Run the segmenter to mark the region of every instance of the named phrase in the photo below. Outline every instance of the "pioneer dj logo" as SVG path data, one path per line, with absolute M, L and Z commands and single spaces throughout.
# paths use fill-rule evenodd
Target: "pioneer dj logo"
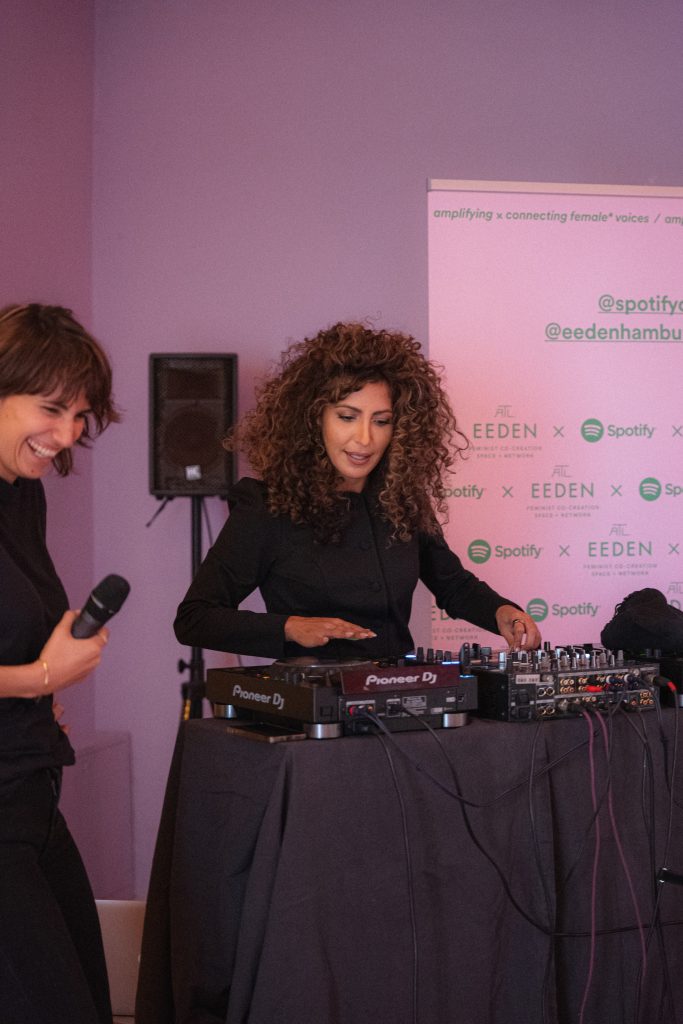
M 653 477 L 643 478 L 639 486 L 639 492 L 643 500 L 650 502 L 657 500 L 660 496 L 662 492 L 662 486 L 659 480 Z
M 389 687 L 396 689 L 403 687 L 413 687 L 418 684 L 427 687 L 432 686 L 438 682 L 438 677 L 436 672 L 424 669 L 421 674 L 413 675 L 395 675 L 379 676 L 375 674 L 371 674 L 367 676 L 364 684 L 364 689 L 369 690 L 374 690 L 383 687 Z
M 581 427 L 581 434 L 584 440 L 590 443 L 595 443 L 601 440 L 604 434 L 604 426 L 598 419 L 592 418 L 585 421 Z
M 279 710 L 284 710 L 285 700 L 283 694 L 275 690 L 269 692 L 256 689 L 250 690 L 246 690 L 238 683 L 233 686 L 233 697 L 239 699 L 257 704 L 261 704 L 270 705 Z
M 471 542 L 468 548 L 468 555 L 471 561 L 477 564 L 482 564 L 488 561 L 491 556 L 492 550 L 490 544 L 485 540 L 479 539 Z
M 526 609 L 528 613 L 534 621 L 541 622 L 545 620 L 548 614 L 549 610 L 547 602 L 541 598 L 536 598 L 529 601 Z

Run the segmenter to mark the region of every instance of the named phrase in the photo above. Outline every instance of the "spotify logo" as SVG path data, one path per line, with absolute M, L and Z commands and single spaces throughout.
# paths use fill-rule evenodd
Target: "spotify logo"
M 639 492 L 641 497 L 647 501 L 654 501 L 658 499 L 662 492 L 662 488 L 661 483 L 655 478 L 649 477 L 643 479 L 639 486 Z
M 478 564 L 485 563 L 491 556 L 491 546 L 486 540 L 478 539 L 471 542 L 468 548 L 468 555 L 471 561 Z
M 549 609 L 546 601 L 541 598 L 536 598 L 529 601 L 526 608 L 527 612 L 535 621 L 540 622 L 544 620 L 547 617 Z
M 581 435 L 587 442 L 592 443 L 600 441 L 604 434 L 604 426 L 598 419 L 588 419 L 581 425 Z

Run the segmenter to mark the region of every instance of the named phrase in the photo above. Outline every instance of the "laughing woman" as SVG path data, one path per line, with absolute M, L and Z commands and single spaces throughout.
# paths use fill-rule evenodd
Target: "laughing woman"
M 446 543 L 438 519 L 445 511 L 446 475 L 465 446 L 437 372 L 412 337 L 351 323 L 340 323 L 286 350 L 277 372 L 260 388 L 255 409 L 246 415 L 225 445 L 243 450 L 259 479 L 243 478 L 231 492 L 229 517 L 178 609 L 174 630 L 181 644 L 275 659 L 307 655 L 339 660 L 346 658 L 396 658 L 414 649 L 409 627 L 413 592 L 421 579 L 445 613 L 501 635 L 510 646 L 532 649 L 541 644 L 537 625 L 525 612 L 467 571 Z M 265 613 L 239 609 L 242 601 L 257 588 L 263 597 Z
M 13 1024 L 112 1024 L 109 992 L 96 908 L 83 864 L 58 807 L 62 767 L 75 761 L 71 744 L 55 720 L 59 712 L 52 696 L 83 679 L 98 665 L 107 637 L 106 628 L 90 639 L 73 639 L 70 631 L 76 613 L 68 610 L 67 598 L 46 546 L 46 505 L 41 478 L 53 467 L 64 477 L 72 467 L 72 448 L 101 432 L 110 421 L 119 419 L 111 400 L 111 370 L 103 350 L 65 308 L 30 304 L 0 309 L 0 1021 Z

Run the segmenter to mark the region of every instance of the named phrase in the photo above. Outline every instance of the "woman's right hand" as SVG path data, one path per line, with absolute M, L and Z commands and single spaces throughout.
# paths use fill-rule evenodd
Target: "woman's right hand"
M 333 639 L 356 640 L 374 638 L 376 633 L 359 626 L 338 618 L 316 617 L 290 616 L 285 623 L 285 638 L 304 647 L 314 647 L 323 646 Z
M 41 691 L 42 695 L 52 694 L 82 680 L 97 667 L 101 659 L 102 651 L 108 640 L 109 632 L 103 626 L 93 637 L 82 639 L 75 639 L 70 632 L 78 611 L 67 611 L 55 628 L 39 655 L 38 663 L 47 663 L 47 684 Z

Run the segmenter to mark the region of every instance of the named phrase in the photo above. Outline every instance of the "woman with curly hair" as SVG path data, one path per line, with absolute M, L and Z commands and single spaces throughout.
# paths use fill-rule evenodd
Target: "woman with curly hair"
M 305 654 L 340 660 L 353 657 L 396 658 L 414 649 L 408 626 L 415 587 L 421 579 L 447 614 L 501 634 L 512 647 L 535 648 L 541 641 L 536 624 L 526 613 L 467 571 L 445 542 L 437 516 L 446 514 L 444 478 L 467 443 L 459 430 L 437 372 L 412 337 L 353 323 L 340 323 L 286 350 L 276 373 L 258 389 L 256 406 L 225 441 L 226 446 L 244 451 L 259 479 L 243 478 L 231 492 L 229 519 L 205 559 L 178 610 L 174 629 L 181 644 L 277 659 Z M 262 613 L 239 609 L 241 602 L 258 587 L 267 609 Z

